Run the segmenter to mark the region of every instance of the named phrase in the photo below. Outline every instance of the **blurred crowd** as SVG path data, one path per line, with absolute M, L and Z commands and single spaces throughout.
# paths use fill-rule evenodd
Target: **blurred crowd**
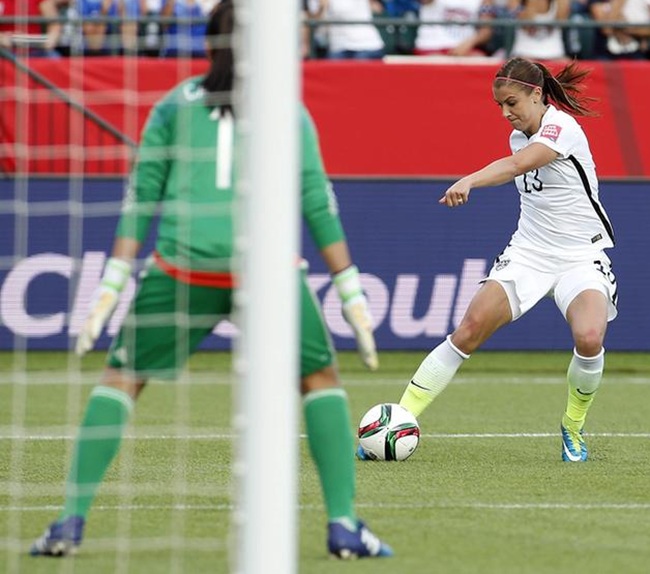
M 0 0 L 0 17 L 18 17 L 15 22 L 0 22 L 0 45 L 26 48 L 32 56 L 60 57 L 75 54 L 94 56 L 122 54 L 135 54 L 156 57 L 174 57 L 180 55 L 201 58 L 205 58 L 204 43 L 207 16 L 219 0 Z M 42 21 L 23 22 L 25 16 Z M 56 18 L 58 22 L 46 22 Z
M 503 57 L 520 56 L 536 59 L 650 59 L 650 0 L 302 0 L 303 33 L 302 50 L 304 59 L 379 59 L 386 55 Z M 118 54 L 137 54 L 153 57 L 204 56 L 205 17 L 220 0 L 0 0 L 0 45 L 29 51 L 32 56 L 62 57 L 71 54 L 97 55 Z M 24 16 L 37 19 L 26 24 Z
M 378 58 L 385 55 L 505 57 L 520 56 L 540 60 L 579 58 L 584 59 L 650 59 L 650 0 L 303 0 L 303 13 L 309 24 L 304 33 L 303 52 L 305 57 L 328 58 Z M 372 21 L 372 26 L 316 25 L 320 19 L 339 22 Z M 518 20 L 526 23 L 517 26 Z

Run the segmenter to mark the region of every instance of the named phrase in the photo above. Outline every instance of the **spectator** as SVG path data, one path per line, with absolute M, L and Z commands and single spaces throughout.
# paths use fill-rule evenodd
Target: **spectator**
M 64 56 L 81 53 L 83 49 L 81 31 L 79 17 L 76 0 L 57 0 L 57 9 L 59 18 L 63 20 L 61 32 L 56 49 L 58 53 Z
M 110 35 L 112 25 L 107 22 L 101 21 L 84 21 L 87 19 L 92 19 L 104 17 L 108 18 L 117 16 L 117 7 L 114 0 L 78 0 L 78 7 L 82 21 L 82 28 L 84 51 L 86 55 L 100 55 L 106 52 L 106 48 L 107 36 Z
M 383 2 L 384 12 L 387 16 L 394 17 L 403 17 L 407 14 L 412 13 L 418 15 L 420 6 L 418 0 L 386 0 Z
M 596 36 L 596 45 L 597 55 L 602 58 L 614 60 L 623 59 L 645 59 L 648 55 L 648 40 L 650 36 L 650 2 L 646 0 L 592 0 L 589 5 L 593 18 L 601 22 L 628 22 L 632 24 L 646 24 L 642 27 L 620 28 L 603 27 L 599 30 Z
M 327 53 L 327 37 L 326 30 L 322 27 L 312 27 L 303 23 L 301 29 L 301 54 L 304 59 L 325 57 Z M 303 21 L 309 19 L 320 19 L 323 17 L 324 7 L 320 0 L 302 0 L 302 7 L 301 14 Z
M 493 26 L 491 29 L 492 32 L 489 41 L 481 47 L 488 55 L 492 57 L 505 59 L 511 50 L 514 39 L 514 26 Z M 486 17 L 491 15 L 491 18 L 505 21 L 510 20 L 512 15 L 509 6 L 510 0 L 493 0 L 490 6 L 486 6 L 484 10 Z
M 650 6 L 648 0 L 590 0 L 589 9 L 593 18 L 605 25 L 596 31 L 595 42 L 595 54 L 597 58 L 614 60 L 621 59 L 643 59 L 647 57 L 648 51 L 648 40 L 650 36 Z M 606 26 L 607 23 L 624 21 L 636 24 L 648 24 L 644 27 L 616 28 Z
M 519 26 L 515 29 L 513 45 L 510 56 L 521 57 L 538 60 L 565 59 L 566 55 L 562 29 L 554 26 L 542 25 L 538 26 Z M 520 20 L 534 21 L 544 25 L 557 21 L 568 20 L 570 13 L 570 0 L 512 0 L 510 4 L 511 12 Z
M 82 29 L 85 55 L 103 55 L 109 53 L 135 53 L 137 49 L 137 39 L 138 33 L 137 20 L 140 15 L 140 0 L 79 0 L 79 12 L 82 19 Z M 93 21 L 83 21 L 89 18 Z M 103 22 L 101 18 L 107 19 Z
M 420 55 L 437 54 L 455 56 L 483 56 L 487 55 L 486 46 L 492 35 L 491 26 L 477 27 L 461 23 L 476 20 L 487 20 L 493 18 L 493 0 L 421 0 L 420 21 L 449 22 L 446 24 L 420 25 L 417 34 L 414 53 Z
M 616 29 L 608 40 L 608 45 L 609 51 L 616 54 L 618 49 L 636 59 L 646 58 L 648 55 L 648 41 L 650 37 L 650 0 L 613 0 L 613 14 L 617 20 L 635 24 L 646 25 L 641 27 L 633 27 L 620 29 Z M 636 50 L 631 49 L 636 46 Z
M 564 33 L 565 49 L 568 57 L 583 59 L 589 59 L 593 58 L 593 47 L 595 30 L 591 27 L 582 26 L 578 27 L 565 29 Z M 591 20 L 588 7 L 589 0 L 572 0 L 571 4 L 569 20 L 573 22 L 585 22 Z
M 121 49 L 122 53 L 131 54 L 135 55 L 138 51 L 138 20 L 141 14 L 141 0 L 118 0 L 118 14 L 121 20 L 119 27 L 121 42 Z
M 0 46 L 6 48 L 17 47 L 21 45 L 25 46 L 27 55 L 34 57 L 59 57 L 55 49 L 58 44 L 62 28 L 60 22 L 52 22 L 45 24 L 37 22 L 23 23 L 12 22 L 0 24 Z M 0 16 L 22 18 L 27 17 L 56 19 L 58 15 L 57 0 L 1 0 L 0 5 Z
M 363 21 L 369 21 L 368 25 L 361 24 L 347 25 L 329 25 L 328 30 L 328 44 L 327 57 L 331 59 L 381 59 L 384 54 L 384 43 L 379 32 L 371 22 L 373 17 L 370 0 L 320 0 L 323 16 L 329 20 L 358 22 Z
M 164 0 L 162 15 L 166 17 L 173 17 L 185 20 L 182 22 L 164 25 L 162 56 L 171 57 L 183 56 L 195 58 L 205 58 L 205 32 L 206 26 L 204 20 L 207 15 L 202 5 L 196 0 Z
M 420 0 L 385 0 L 380 6 L 378 10 L 373 7 L 373 11 L 375 14 L 375 20 L 385 45 L 385 52 L 389 54 L 412 54 L 415 46 L 415 39 L 417 32 L 417 23 L 419 19 L 420 5 Z M 399 18 L 409 21 L 408 23 L 396 25 L 392 24 L 384 24 L 380 21 L 384 18 Z
M 160 55 L 162 44 L 162 30 L 161 23 L 152 18 L 160 17 L 162 12 L 163 0 L 141 0 L 141 13 L 145 18 L 140 24 L 138 33 L 140 41 L 140 48 L 139 53 L 145 56 L 156 57 Z M 149 21 L 146 18 L 151 18 Z
M 612 59 L 607 47 L 607 43 L 608 35 L 612 32 L 611 28 L 600 27 L 595 29 L 594 36 L 594 57 L 597 59 Z M 610 20 L 611 5 L 609 0 L 588 0 L 588 13 L 594 20 L 603 24 Z

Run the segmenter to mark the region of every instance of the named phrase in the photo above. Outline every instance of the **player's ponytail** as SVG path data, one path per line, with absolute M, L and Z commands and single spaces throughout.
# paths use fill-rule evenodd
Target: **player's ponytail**
M 211 107 L 219 106 L 223 109 L 230 109 L 232 105 L 232 93 L 234 78 L 234 62 L 232 46 L 234 25 L 234 10 L 232 0 L 223 0 L 211 11 L 206 28 L 207 55 L 211 63 L 210 69 L 201 84 L 206 92 L 206 104 Z
M 582 116 L 590 116 L 597 115 L 590 108 L 590 104 L 596 99 L 582 95 L 582 82 L 591 72 L 587 69 L 581 69 L 575 61 L 569 63 L 554 76 L 545 65 L 538 62 L 533 62 L 525 58 L 515 57 L 507 61 L 496 74 L 494 83 L 509 82 L 514 83 L 521 89 L 530 93 L 536 86 L 541 88 L 545 104 L 550 99 L 561 109 L 572 114 Z
M 543 94 L 549 96 L 557 105 L 560 108 L 575 115 L 584 116 L 590 116 L 597 115 L 589 107 L 590 103 L 595 101 L 595 98 L 587 97 L 582 94 L 582 81 L 590 74 L 590 70 L 579 67 L 576 61 L 572 61 L 563 68 L 559 73 L 554 76 L 543 64 L 536 62 L 533 64 L 542 72 L 544 80 Z

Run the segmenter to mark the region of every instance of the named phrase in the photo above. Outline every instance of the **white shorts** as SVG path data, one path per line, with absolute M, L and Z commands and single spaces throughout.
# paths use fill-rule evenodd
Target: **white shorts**
M 592 289 L 602 292 L 608 300 L 608 321 L 612 321 L 617 316 L 617 288 L 616 279 L 611 267 L 611 261 L 604 252 L 600 252 L 583 261 L 560 261 L 550 262 L 549 259 L 527 253 L 519 248 L 509 246 L 495 261 L 486 279 L 496 281 L 503 286 L 508 298 L 512 313 L 513 321 L 519 318 L 532 308 L 544 297 L 552 297 L 566 320 L 566 313 L 570 304 L 581 292 Z

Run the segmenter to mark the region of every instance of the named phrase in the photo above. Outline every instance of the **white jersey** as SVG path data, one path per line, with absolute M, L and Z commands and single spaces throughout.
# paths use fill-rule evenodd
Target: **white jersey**
M 583 260 L 604 249 L 613 247 L 614 241 L 612 226 L 599 199 L 598 183 L 594 163 L 585 134 L 580 126 L 572 116 L 550 105 L 543 117 L 540 130 L 529 138 L 521 131 L 515 130 L 510 137 L 510 144 L 513 154 L 532 143 L 539 143 L 547 146 L 560 155 L 547 165 L 515 178 L 515 183 L 520 194 L 520 216 L 517 229 L 513 235 L 510 244 L 528 251 L 549 257 L 572 261 Z
M 558 59 L 565 58 L 566 54 L 562 34 L 562 29 L 558 27 L 546 26 L 542 26 L 524 27 L 520 26 L 515 29 L 515 36 L 510 55 L 534 59 Z M 556 1 L 551 1 L 548 12 L 541 14 L 536 14 L 532 19 L 541 24 L 546 23 L 551 23 L 557 20 L 557 13 L 558 9 Z
M 372 23 L 372 12 L 369 0 L 329 0 L 326 17 L 332 20 L 369 21 L 368 25 L 359 24 L 351 25 L 333 25 L 329 27 L 329 49 L 333 52 L 349 50 L 354 51 L 376 51 L 384 48 L 384 43 L 378 30 Z
M 625 21 L 633 23 L 650 23 L 650 0 L 626 0 L 623 5 L 622 11 Z
M 420 6 L 419 20 L 424 21 L 448 22 L 443 25 L 419 25 L 416 40 L 416 48 L 423 50 L 440 50 L 453 49 L 476 34 L 475 26 L 453 24 L 453 22 L 464 22 L 479 19 L 484 0 L 437 0 L 430 4 L 424 4 Z

